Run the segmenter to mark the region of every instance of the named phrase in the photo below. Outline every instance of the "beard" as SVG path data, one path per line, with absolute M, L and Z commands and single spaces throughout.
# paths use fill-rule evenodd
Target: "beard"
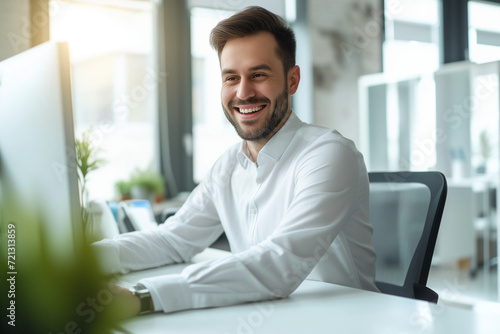
M 246 131 L 230 114 L 229 110 L 233 110 L 232 106 L 236 104 L 266 104 L 271 107 L 271 101 L 266 98 L 254 98 L 243 100 L 236 99 L 229 102 L 227 110 L 223 104 L 223 109 L 226 117 L 233 126 L 240 137 L 245 140 L 252 141 L 258 141 L 268 139 L 280 124 L 287 114 L 289 107 L 289 96 L 286 83 L 285 84 L 285 90 L 275 99 L 274 104 L 275 106 L 270 117 L 266 121 L 262 127 L 253 131 L 250 130 Z M 251 124 L 250 122 L 246 124 Z

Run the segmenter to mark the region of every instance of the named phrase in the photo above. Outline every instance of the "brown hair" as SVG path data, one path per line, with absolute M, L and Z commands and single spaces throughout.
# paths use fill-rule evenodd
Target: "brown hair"
M 220 21 L 212 30 L 210 36 L 210 45 L 218 52 L 219 60 L 226 42 L 232 39 L 253 35 L 263 31 L 271 33 L 275 37 L 277 44 L 277 55 L 282 61 L 284 69 L 286 74 L 295 64 L 296 42 L 293 30 L 288 27 L 285 20 L 271 12 L 261 7 L 253 6 L 245 9 L 224 20 Z

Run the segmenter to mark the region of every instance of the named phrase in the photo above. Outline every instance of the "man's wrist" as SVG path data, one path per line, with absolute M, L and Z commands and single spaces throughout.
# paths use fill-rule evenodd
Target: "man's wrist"
M 148 289 L 143 285 L 139 283 L 138 283 L 130 289 L 130 290 L 134 296 L 135 296 L 139 299 L 140 305 L 140 309 L 138 314 L 141 315 L 149 313 L 153 311 L 154 311 L 154 307 L 151 295 Z

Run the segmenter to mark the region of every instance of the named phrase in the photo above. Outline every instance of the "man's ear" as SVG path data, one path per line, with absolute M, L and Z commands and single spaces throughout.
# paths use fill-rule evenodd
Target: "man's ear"
M 288 71 L 288 90 L 290 95 L 292 95 L 297 91 L 300 80 L 300 69 L 298 65 L 296 65 Z

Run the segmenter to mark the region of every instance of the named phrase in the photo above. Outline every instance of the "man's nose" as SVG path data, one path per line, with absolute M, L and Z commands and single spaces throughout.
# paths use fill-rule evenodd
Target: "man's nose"
M 239 85 L 237 93 L 237 97 L 242 100 L 245 100 L 249 98 L 254 96 L 255 94 L 254 86 L 250 80 L 242 79 L 239 84 Z

